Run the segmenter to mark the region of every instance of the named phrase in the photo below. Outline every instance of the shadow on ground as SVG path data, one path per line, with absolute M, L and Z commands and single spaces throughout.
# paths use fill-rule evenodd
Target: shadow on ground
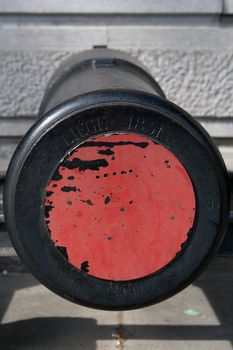
M 233 273 L 233 261 L 230 259 L 230 265 L 215 268 L 213 267 L 198 279 L 195 285 L 202 289 L 206 295 L 219 321 L 219 325 L 131 325 L 123 326 L 109 325 L 98 325 L 96 320 L 92 318 L 62 317 L 33 318 L 0 325 L 0 348 L 4 350 L 13 349 L 23 350 L 30 349 L 63 349 L 81 349 L 96 350 L 98 340 L 110 340 L 117 337 L 116 335 L 117 331 L 121 337 L 137 340 L 197 340 L 201 341 L 208 340 L 225 340 L 233 342 Z M 8 291 L 9 293 L 9 298 L 4 298 L 8 304 L 13 293 L 9 285 Z M 21 286 L 18 288 L 24 288 L 28 285 Z M 7 305 L 0 310 L 5 310 Z

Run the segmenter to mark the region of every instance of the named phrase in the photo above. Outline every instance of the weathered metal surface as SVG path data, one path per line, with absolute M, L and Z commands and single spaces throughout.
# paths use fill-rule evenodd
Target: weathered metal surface
M 130 280 L 144 277 L 157 271 L 169 263 L 181 250 L 183 245 L 187 240 L 193 225 L 195 214 L 195 195 L 191 181 L 184 167 L 174 155 L 162 145 L 156 144 L 150 139 L 133 134 L 117 134 L 97 137 L 84 143 L 72 151 L 58 167 L 46 189 L 45 212 L 45 218 L 53 242 L 70 263 L 95 277 L 111 280 Z

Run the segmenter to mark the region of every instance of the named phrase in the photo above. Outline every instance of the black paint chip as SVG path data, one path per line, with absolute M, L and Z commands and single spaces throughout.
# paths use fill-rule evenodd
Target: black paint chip
M 63 177 L 59 172 L 57 168 L 53 174 L 52 179 L 52 180 L 57 181 L 61 180 Z
M 52 205 L 45 205 L 44 209 L 45 215 L 46 220 L 48 217 L 49 219 L 49 217 L 50 213 L 49 215 L 50 211 L 54 208 Z
M 98 154 L 105 155 L 112 155 L 116 152 L 113 151 L 109 148 L 105 149 L 107 150 L 101 150 L 97 151 Z
M 105 147 L 112 148 L 116 146 L 124 146 L 131 145 L 145 149 L 149 144 L 148 142 L 138 142 L 128 141 L 110 142 L 102 142 L 88 141 L 90 142 L 86 142 L 79 146 L 79 148 L 90 147 Z
M 106 159 L 85 160 L 83 160 L 79 159 L 81 158 L 75 158 L 70 161 L 68 160 L 64 161 L 61 165 L 68 169 L 72 169 L 79 168 L 80 171 L 91 170 L 98 170 L 102 167 L 107 167 L 109 164 Z
M 81 263 L 81 270 L 86 273 L 90 272 L 89 271 L 89 262 L 87 261 L 85 261 Z
M 77 190 L 77 189 L 74 185 L 73 187 L 71 186 L 63 186 L 61 189 L 61 191 L 66 192 L 72 192 L 70 191 L 76 192 Z
M 92 201 L 89 199 L 87 200 L 81 200 L 81 202 L 84 202 L 91 206 L 93 206 L 94 205 Z
M 53 191 L 47 191 L 46 193 L 46 197 L 48 197 L 52 195 L 53 193 Z
M 105 205 L 107 205 L 111 200 L 112 199 L 108 196 L 107 196 L 104 201 Z
M 67 250 L 66 247 L 60 246 L 56 246 L 56 247 L 60 253 L 64 256 L 66 260 L 70 260 L 68 258 Z

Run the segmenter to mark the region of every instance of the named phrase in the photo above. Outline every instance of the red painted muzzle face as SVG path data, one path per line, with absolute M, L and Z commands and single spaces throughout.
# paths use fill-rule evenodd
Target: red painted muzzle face
M 55 245 L 72 265 L 90 275 L 99 278 L 109 280 L 132 280 L 145 277 L 158 271 L 171 262 L 182 249 L 182 245 L 186 242 L 193 226 L 195 215 L 195 196 L 193 186 L 188 174 L 184 167 L 171 151 L 149 139 L 135 134 L 111 134 L 97 137 L 89 140 L 74 149 L 59 165 L 55 171 L 46 189 L 45 210 L 45 218 L 51 238 Z

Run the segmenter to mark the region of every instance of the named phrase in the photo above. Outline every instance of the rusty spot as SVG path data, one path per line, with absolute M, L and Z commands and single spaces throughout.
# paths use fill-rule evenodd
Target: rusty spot
M 116 325 L 115 331 L 112 335 L 116 340 L 116 349 L 121 350 L 123 350 L 125 346 L 124 345 L 125 341 L 132 335 L 130 333 L 126 331 L 123 325 L 123 314 L 120 310 L 117 315 L 117 327 Z

